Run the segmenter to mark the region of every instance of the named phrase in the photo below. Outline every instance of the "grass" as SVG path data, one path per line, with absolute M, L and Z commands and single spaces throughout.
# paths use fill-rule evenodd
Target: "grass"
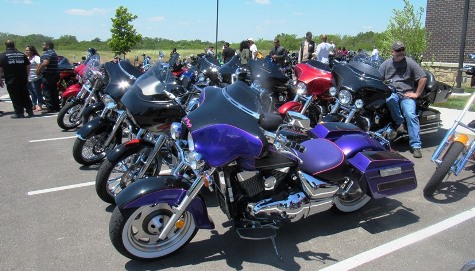
M 454 109 L 463 109 L 465 106 L 470 97 L 471 96 L 466 96 L 452 95 L 446 102 L 433 104 L 433 106 Z M 473 88 L 466 88 L 464 89 L 464 93 L 469 93 L 471 94 L 475 92 L 475 88 L 471 87 Z M 473 104 L 470 109 L 469 111 L 475 111 L 475 104 Z

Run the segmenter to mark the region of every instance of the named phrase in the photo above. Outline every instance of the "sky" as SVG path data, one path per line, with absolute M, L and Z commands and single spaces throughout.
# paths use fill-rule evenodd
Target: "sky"
M 217 39 L 234 43 L 249 38 L 270 40 L 279 34 L 294 34 L 298 37 L 304 37 L 306 32 L 310 31 L 316 36 L 323 34 L 355 35 L 362 32 L 381 32 L 385 30 L 395 10 L 403 10 L 404 0 L 340 0 L 336 1 L 320 0 L 178 0 L 83 0 L 79 1 L 65 0 L 0 0 L 1 11 L 0 22 L 0 32 L 21 35 L 40 34 L 55 38 L 65 35 L 75 36 L 80 41 L 89 41 L 96 38 L 106 40 L 111 37 L 110 29 L 112 25 L 111 18 L 115 17 L 115 11 L 120 6 L 126 7 L 130 13 L 139 17 L 131 22 L 139 34 L 145 37 L 177 40 L 197 40 L 215 42 L 217 33 Z M 410 0 L 416 11 L 421 7 L 426 10 L 427 0 Z M 421 21 L 425 22 L 425 12 Z M 218 31 L 215 29 L 218 21 Z

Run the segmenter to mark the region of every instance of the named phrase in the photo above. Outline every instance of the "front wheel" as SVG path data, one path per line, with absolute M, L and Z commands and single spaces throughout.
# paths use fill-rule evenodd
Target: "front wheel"
M 115 138 L 108 146 L 105 146 L 105 142 L 107 139 L 112 129 L 112 127 L 109 129 L 104 129 L 101 131 L 92 132 L 91 134 L 87 136 L 86 140 L 81 140 L 80 138 L 76 138 L 76 140 L 73 146 L 73 156 L 76 161 L 77 162 L 84 165 L 90 165 L 98 163 L 103 160 L 108 152 L 116 146 L 115 142 L 116 142 Z
M 112 243 L 118 252 L 131 259 L 146 261 L 155 260 L 169 255 L 175 252 L 192 240 L 198 230 L 195 225 L 194 219 L 191 213 L 186 211 L 184 213 L 169 234 L 165 240 L 160 240 L 158 237 L 173 213 L 171 206 L 165 203 L 161 203 L 153 205 L 121 210 L 120 208 L 116 207 L 112 215 L 109 226 L 109 235 Z
M 137 175 L 140 171 L 150 153 L 153 148 L 143 148 L 131 153 L 126 153 L 120 158 L 115 161 L 111 161 L 107 159 L 102 163 L 97 173 L 95 185 L 97 195 L 104 201 L 111 204 L 115 204 L 115 197 L 127 186 L 137 179 Z M 159 174 L 162 164 L 162 158 L 158 154 L 150 165 L 145 173 L 145 176 L 156 176 Z
M 57 119 L 57 123 L 59 127 L 65 130 L 68 130 L 73 129 L 79 126 L 82 122 L 81 114 L 80 116 L 79 114 L 84 104 L 80 104 L 69 102 L 63 106 L 58 114 Z
M 461 142 L 455 141 L 451 145 L 444 156 L 443 155 L 442 161 L 433 174 L 425 186 L 423 190 L 424 196 L 431 197 L 445 178 L 449 173 L 452 167 L 459 156 L 462 152 L 465 147 Z

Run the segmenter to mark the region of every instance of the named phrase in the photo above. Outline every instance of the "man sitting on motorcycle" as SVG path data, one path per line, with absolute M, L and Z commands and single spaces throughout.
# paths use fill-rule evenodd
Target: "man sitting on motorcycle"
M 427 79 L 424 71 L 412 58 L 405 56 L 405 49 L 404 45 L 401 41 L 397 41 L 392 46 L 392 57 L 382 63 L 379 70 L 385 80 L 395 87 L 395 91 L 386 101 L 392 117 L 397 127 L 396 132 L 401 133 L 406 132 L 404 125 L 404 120 L 406 121 L 409 138 L 409 143 L 413 153 L 413 157 L 418 158 L 422 158 L 421 148 L 420 131 L 418 116 L 416 110 L 416 100 L 421 94 L 424 88 Z M 415 89 L 416 83 L 418 87 Z

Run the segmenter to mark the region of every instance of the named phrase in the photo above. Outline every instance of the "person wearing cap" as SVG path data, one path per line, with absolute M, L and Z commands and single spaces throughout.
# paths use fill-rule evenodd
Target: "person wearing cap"
M 249 46 L 250 46 L 249 48 L 251 52 L 251 56 L 253 60 L 256 60 L 257 59 L 257 55 L 258 51 L 256 44 L 254 42 L 253 38 L 248 38 Z
M 397 41 L 392 45 L 391 50 L 392 57 L 384 61 L 380 66 L 379 70 L 383 77 L 391 86 L 395 87 L 395 92 L 390 95 L 386 100 L 388 108 L 396 125 L 396 132 L 401 133 L 407 132 L 404 126 L 404 120 L 406 121 L 407 129 L 409 136 L 409 142 L 414 158 L 422 158 L 421 148 L 420 129 L 418 116 L 416 112 L 416 100 L 421 94 L 425 86 L 427 79 L 424 71 L 412 58 L 405 56 L 405 47 L 402 41 Z
M 305 40 L 301 42 L 298 58 L 298 63 L 306 62 L 307 61 L 313 58 L 313 54 L 315 51 L 315 43 L 312 39 L 312 34 L 310 31 L 306 33 L 306 37 Z
M 13 118 L 24 118 L 25 110 L 29 117 L 34 116 L 33 110 L 33 106 L 28 89 L 28 77 L 30 70 L 30 62 L 27 56 L 22 52 L 18 51 L 15 47 L 15 43 L 11 40 L 7 40 L 5 43 L 6 48 L 5 52 L 0 53 L 0 87 L 4 87 L 4 84 L 2 80 L 2 73 L 5 78 L 5 84 L 13 105 L 14 111 L 14 115 L 10 116 Z

